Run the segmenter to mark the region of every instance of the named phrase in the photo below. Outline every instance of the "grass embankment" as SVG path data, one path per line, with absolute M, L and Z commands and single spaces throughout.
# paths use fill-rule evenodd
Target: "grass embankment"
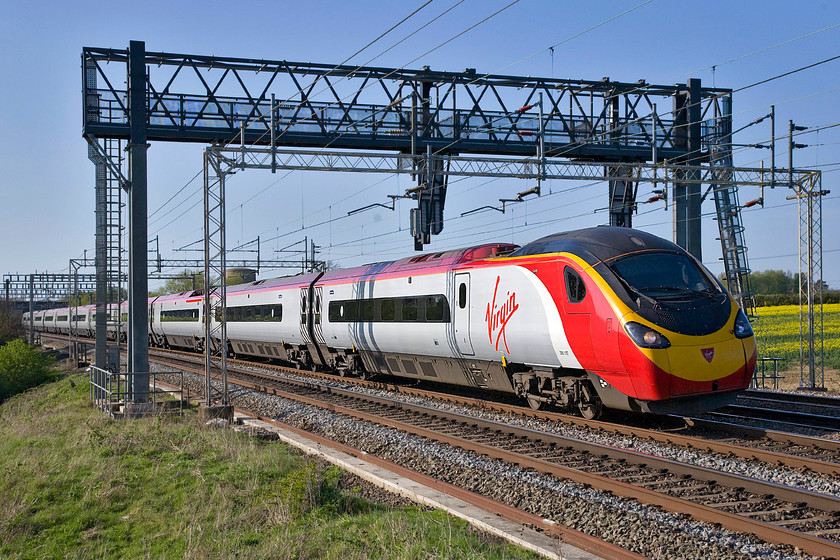
M 800 344 L 800 329 L 799 306 L 795 305 L 763 307 L 756 308 L 757 319 L 752 323 L 757 339 L 759 357 L 781 358 L 780 369 L 786 376 L 780 387 L 787 389 L 794 389 L 799 385 Z M 823 309 L 823 340 L 825 377 L 826 387 L 833 392 L 840 392 L 840 304 L 824 304 Z
M 0 558 L 16 558 L 370 558 L 531 558 L 529 553 L 473 532 L 461 521 L 439 512 L 372 504 L 339 488 L 340 472 L 295 453 L 283 445 L 251 438 L 229 430 L 207 430 L 190 412 L 184 417 L 111 421 L 89 405 L 86 378 L 75 375 L 21 394 L 0 405 Z

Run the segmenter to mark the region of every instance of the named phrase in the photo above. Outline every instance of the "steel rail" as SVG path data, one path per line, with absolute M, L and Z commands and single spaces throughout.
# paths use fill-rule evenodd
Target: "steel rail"
M 817 395 L 805 393 L 790 393 L 752 389 L 747 389 L 739 396 L 745 399 L 764 401 L 767 402 L 776 402 L 793 403 L 798 404 L 802 403 L 810 405 L 823 406 L 840 410 L 840 398 L 824 395 Z
M 718 410 L 710 412 L 703 415 L 712 418 L 738 418 L 765 421 L 782 425 L 789 425 L 796 428 L 820 431 L 840 431 L 840 417 L 814 414 L 809 413 L 749 406 L 736 404 L 726 406 Z

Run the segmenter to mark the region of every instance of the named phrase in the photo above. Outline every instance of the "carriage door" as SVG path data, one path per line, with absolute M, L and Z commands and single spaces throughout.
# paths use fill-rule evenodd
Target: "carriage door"
M 311 341 L 308 328 L 308 297 L 309 287 L 300 288 L 300 330 L 303 342 L 309 344 Z
M 572 347 L 575 356 L 581 364 L 597 364 L 597 358 L 593 347 L 590 316 L 592 304 L 592 296 L 587 293 L 586 283 L 581 275 L 570 266 L 566 266 L 561 269 L 565 287 L 565 297 L 562 298 L 564 313 L 562 320 L 567 337 Z
M 457 348 L 463 355 L 473 355 L 474 351 L 471 343 L 470 334 L 470 277 L 469 273 L 455 273 L 455 301 L 453 318 L 454 326 L 454 334 Z
M 315 340 L 314 342 L 321 344 L 325 344 L 323 333 L 323 327 L 321 319 L 322 311 L 322 302 L 323 286 L 315 286 L 314 289 L 313 314 L 313 332 Z

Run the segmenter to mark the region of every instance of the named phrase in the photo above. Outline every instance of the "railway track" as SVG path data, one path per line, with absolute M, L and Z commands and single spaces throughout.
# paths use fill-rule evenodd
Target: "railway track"
M 649 455 L 457 413 L 336 388 L 313 381 L 285 379 L 232 366 L 229 375 L 235 383 L 260 392 L 279 396 L 395 429 L 559 478 L 663 508 L 674 513 L 687 514 L 698 520 L 721 524 L 730 530 L 755 534 L 764 541 L 794 546 L 810 554 L 840 558 L 840 498 L 660 458 Z M 197 370 L 194 358 L 181 357 L 179 367 Z
M 741 415 L 707 415 L 702 418 L 676 418 L 670 424 L 661 422 L 659 429 L 646 429 L 641 423 L 656 423 L 649 417 L 623 418 L 622 422 L 594 421 L 571 415 L 547 411 L 536 411 L 504 399 L 494 399 L 494 395 L 483 395 L 479 398 L 419 388 L 394 381 L 363 380 L 354 378 L 342 378 L 342 382 L 368 388 L 397 392 L 409 396 L 432 399 L 520 417 L 535 418 L 602 432 L 639 438 L 653 442 L 692 449 L 703 449 L 724 455 L 825 474 L 840 475 L 840 442 L 796 433 L 796 425 L 784 424 L 789 430 L 768 429 L 768 425 L 782 427 L 779 423 L 769 424 L 767 420 L 753 420 L 749 415 L 749 410 L 756 410 L 756 418 L 779 416 L 786 411 L 771 407 L 778 403 L 778 407 L 801 408 L 803 404 L 820 406 L 829 419 L 840 415 L 840 399 L 803 394 L 775 393 L 754 390 L 746 391 L 739 401 L 764 405 L 750 408 L 740 404 Z M 338 380 L 333 374 L 297 370 L 273 364 L 233 359 L 228 363 L 257 366 L 286 374 L 291 373 L 326 380 Z M 197 362 L 201 360 L 196 354 L 186 351 L 150 349 L 151 353 L 159 355 L 176 354 Z M 67 336 L 44 333 L 45 337 L 67 341 Z M 818 429 L 818 435 L 840 430 L 840 426 L 836 430 Z
M 751 425 L 773 426 L 786 431 L 806 431 L 816 434 L 821 434 L 840 431 L 840 399 L 831 397 L 801 394 L 754 391 L 745 391 L 734 404 L 704 415 L 702 418 L 732 423 L 743 423 Z
M 828 475 L 840 476 L 840 441 L 830 440 L 810 436 L 692 418 L 687 423 L 682 419 L 668 429 L 651 429 L 637 425 L 630 426 L 619 423 L 585 419 L 581 417 L 548 411 L 537 411 L 519 404 L 459 395 L 397 383 L 351 378 L 340 378 L 328 373 L 304 371 L 272 364 L 257 364 L 242 360 L 229 360 L 232 365 L 255 366 L 283 374 L 291 374 L 332 382 L 340 381 L 350 385 L 396 393 L 412 397 L 450 403 L 527 419 L 538 419 L 572 426 L 585 430 L 625 436 L 671 446 L 704 450 L 721 455 Z M 186 361 L 198 360 L 193 353 L 169 350 L 183 356 Z M 644 416 L 635 420 L 650 421 L 650 417 Z

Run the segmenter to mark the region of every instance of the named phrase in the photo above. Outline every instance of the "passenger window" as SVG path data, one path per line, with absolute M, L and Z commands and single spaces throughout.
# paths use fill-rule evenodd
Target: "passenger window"
M 393 299 L 388 298 L 380 300 L 380 321 L 394 321 L 395 317 L 395 303 Z
M 568 301 L 571 303 L 578 303 L 584 301 L 586 294 L 586 288 L 583 280 L 579 274 L 569 267 L 565 267 L 565 274 L 566 286 Z
M 404 298 L 402 301 L 402 321 L 417 321 L 417 298 Z
M 351 300 L 343 302 L 343 309 L 342 316 L 345 321 L 354 321 L 358 320 L 358 301 Z
M 366 300 L 361 300 L 359 308 L 360 308 L 359 321 L 372 322 L 374 319 L 374 308 L 375 310 L 374 300 L 368 299 Z
M 426 297 L 426 304 L 425 315 L 426 321 L 433 322 L 448 322 L 449 319 L 448 314 L 449 309 L 448 309 L 445 297 L 440 295 Z
M 343 307 L 340 302 L 333 301 L 329 303 L 328 310 L 328 316 L 330 322 L 336 322 L 341 321 L 343 317 Z

